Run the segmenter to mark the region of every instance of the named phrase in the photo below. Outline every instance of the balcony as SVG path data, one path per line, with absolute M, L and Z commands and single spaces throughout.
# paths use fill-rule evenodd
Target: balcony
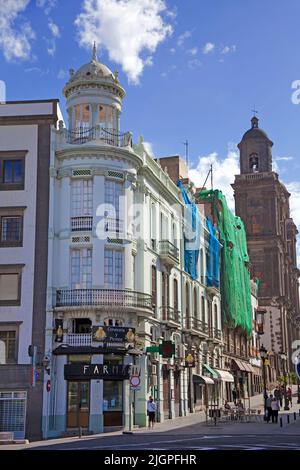
M 172 307 L 166 306 L 164 306 L 160 308 L 161 316 L 162 321 L 169 323 L 175 323 L 179 325 L 180 325 L 180 312 Z
M 167 240 L 163 240 L 159 242 L 159 255 L 161 259 L 166 265 L 173 266 L 178 263 L 179 259 L 179 250 L 177 247 Z
M 145 310 L 152 314 L 152 298 L 150 295 L 138 292 L 126 290 L 102 289 L 58 289 L 56 292 L 56 308 L 60 310 L 72 309 L 82 307 L 102 309 L 100 308 L 111 309 L 127 310 L 132 308 L 136 309 Z
M 72 217 L 71 220 L 71 230 L 72 232 L 81 231 L 90 231 L 92 230 L 93 222 L 93 217 L 91 216 L 82 216 L 80 217 Z
M 208 325 L 201 320 L 197 318 L 193 317 L 187 317 L 185 325 L 186 325 L 186 329 L 195 331 L 198 333 L 204 334 L 207 335 L 208 333 Z
M 100 126 L 96 126 L 92 128 L 81 127 L 69 130 L 63 129 L 63 131 L 66 143 L 75 145 L 79 145 L 84 144 L 91 141 L 101 141 L 101 143 L 117 147 L 125 147 L 129 146 L 132 147 L 132 134 L 129 132 L 121 133 L 114 129 L 110 128 L 105 128 Z
M 108 216 L 105 220 L 105 232 L 108 232 L 112 234 L 123 234 L 124 232 L 124 221 L 120 219 L 116 218 L 108 218 Z
M 92 334 L 90 333 L 82 334 L 70 333 L 72 334 L 68 334 L 64 335 L 64 338 L 63 342 L 68 345 L 74 347 L 91 346 L 92 344 Z

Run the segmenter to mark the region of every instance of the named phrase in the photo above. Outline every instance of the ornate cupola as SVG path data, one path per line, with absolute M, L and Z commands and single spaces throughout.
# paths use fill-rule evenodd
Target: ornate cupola
M 240 166 L 241 174 L 255 173 L 268 172 L 272 172 L 272 149 L 273 143 L 267 136 L 266 132 L 259 128 L 259 119 L 254 115 L 251 120 L 251 128 L 244 134 L 242 139 L 238 146 L 240 153 Z
M 90 62 L 80 67 L 76 72 L 72 68 L 70 71 L 70 77 L 63 90 L 63 93 L 67 101 L 67 109 L 69 121 L 69 129 L 78 132 L 78 130 L 85 131 L 92 130 L 98 127 L 99 128 L 118 133 L 120 128 L 119 118 L 122 106 L 122 101 L 126 93 L 119 82 L 117 72 L 113 73 L 108 67 L 98 61 L 97 54 L 96 43 L 93 47 L 92 58 Z

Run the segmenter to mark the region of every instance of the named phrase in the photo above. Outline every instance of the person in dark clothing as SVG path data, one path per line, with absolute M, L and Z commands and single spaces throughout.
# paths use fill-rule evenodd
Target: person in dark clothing
M 237 392 L 235 386 L 232 391 L 232 396 L 234 404 L 236 405 L 237 397 Z
M 267 414 L 266 418 L 268 424 L 269 423 L 272 416 L 272 404 L 273 396 L 271 393 L 270 396 L 266 398 L 266 408 Z

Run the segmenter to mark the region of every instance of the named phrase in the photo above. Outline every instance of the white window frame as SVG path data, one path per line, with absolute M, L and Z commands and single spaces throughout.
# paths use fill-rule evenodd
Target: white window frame
M 124 287 L 124 254 L 123 250 L 117 250 L 105 248 L 104 257 L 104 282 L 105 288 L 110 289 L 122 290 Z
M 92 248 L 72 248 L 70 251 L 70 281 L 71 289 L 92 289 Z

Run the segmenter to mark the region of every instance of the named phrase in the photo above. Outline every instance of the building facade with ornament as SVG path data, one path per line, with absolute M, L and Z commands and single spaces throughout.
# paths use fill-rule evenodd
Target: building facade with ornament
M 60 122 L 58 130 L 53 131 L 50 167 L 49 250 L 45 352 L 50 359 L 49 375 L 45 374 L 44 393 L 43 436 L 47 437 L 77 432 L 80 427 L 86 432 L 97 433 L 107 430 L 128 427 L 130 409 L 133 424 L 139 426 L 147 425 L 147 397 L 152 394 L 157 404 L 157 417 L 159 421 L 185 415 L 201 402 L 200 383 L 205 387 L 205 379 L 201 379 L 203 360 L 219 367 L 222 350 L 208 349 L 203 353 L 200 339 L 211 339 L 216 347 L 221 345 L 220 294 L 214 291 L 208 298 L 204 280 L 205 264 L 205 241 L 203 237 L 197 280 L 184 273 L 183 221 L 184 205 L 181 192 L 161 161 L 156 161 L 148 154 L 141 137 L 135 145 L 129 132 L 121 133 L 120 119 L 125 92 L 118 80 L 118 75 L 99 62 L 94 47 L 92 60 L 77 71 L 70 70 L 70 78 L 63 90 L 69 123 Z M 169 341 L 174 345 L 174 353 L 169 359 L 156 351 L 147 353 L 147 349 Z M 194 350 L 197 360 L 192 372 L 185 365 L 185 353 L 188 347 Z M 132 365 L 137 366 L 140 376 L 140 384 L 136 389 L 130 386 L 129 376 Z

